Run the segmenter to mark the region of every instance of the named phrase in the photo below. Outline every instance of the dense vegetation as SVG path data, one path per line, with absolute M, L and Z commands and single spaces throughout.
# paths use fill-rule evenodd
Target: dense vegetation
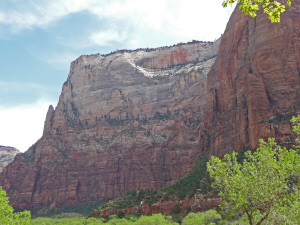
M 300 191 L 299 187 L 300 167 L 300 155 L 296 150 L 283 148 L 275 142 L 275 138 L 269 138 L 267 142 L 260 140 L 260 145 L 258 149 L 252 153 L 251 151 L 245 152 L 245 158 L 240 164 L 237 159 L 238 153 L 226 154 L 223 160 L 212 156 L 208 164 L 208 170 L 210 174 L 215 180 L 213 184 L 219 188 L 219 195 L 223 198 L 222 207 L 224 214 L 232 217 L 243 212 L 247 217 L 250 225 L 255 224 L 259 225 L 265 220 L 269 224 L 300 224 Z M 293 125 L 293 129 L 296 134 L 300 136 L 300 118 L 293 117 L 292 121 Z M 300 142 L 297 137 L 296 142 Z M 296 149 L 300 146 L 294 146 Z
M 53 225 L 51 224 L 60 225 L 73 225 L 86 224 L 90 225 L 95 224 L 100 224 L 115 225 L 117 224 L 122 225 L 126 225 L 130 224 L 135 225 L 178 225 L 179 223 L 175 222 L 171 216 L 165 216 L 161 214 L 154 214 L 150 216 L 143 216 L 139 217 L 128 215 L 123 218 L 119 218 L 115 215 L 109 217 L 107 220 L 94 218 L 84 218 L 80 217 L 70 218 L 60 218 L 62 219 L 54 218 L 38 218 L 31 221 L 31 225 Z M 181 224 L 186 225 L 195 225 L 202 224 L 217 225 L 215 224 L 226 225 L 232 224 L 238 225 L 247 224 L 245 218 L 246 217 L 239 217 L 234 220 L 222 220 L 221 215 L 214 210 L 208 210 L 210 211 L 195 213 L 191 212 L 184 218 Z
M 276 23 L 280 22 L 280 18 L 281 14 L 282 13 L 286 10 L 286 6 L 291 6 L 291 4 L 292 0 L 276 1 L 278 0 L 228 0 L 224 0 L 223 3 L 223 7 L 228 7 L 226 6 L 231 5 L 236 2 L 239 4 L 239 8 L 242 12 L 243 14 L 253 16 L 251 17 L 256 17 L 258 11 L 262 9 L 264 13 L 268 15 L 269 19 L 272 23 Z
M 2 188 L 0 185 L 0 224 L 3 225 L 25 225 L 29 224 L 31 217 L 30 213 L 29 211 L 19 212 L 14 212 L 14 210 L 8 203 L 8 197 L 6 197 L 6 193 Z

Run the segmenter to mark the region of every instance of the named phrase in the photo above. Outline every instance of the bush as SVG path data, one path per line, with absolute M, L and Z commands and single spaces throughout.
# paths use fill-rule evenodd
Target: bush
M 172 222 L 171 217 L 166 217 L 161 214 L 154 214 L 151 216 L 142 216 L 136 221 L 135 225 L 175 225 L 179 223 Z
M 187 215 L 184 219 L 183 221 L 183 225 L 191 225 L 200 224 L 207 225 L 205 224 L 213 225 L 218 223 L 221 219 L 221 215 L 216 212 L 218 211 L 214 210 L 208 210 L 208 211 L 201 213 L 194 213 L 192 212 Z
M 282 148 L 276 144 L 275 139 L 269 137 L 268 142 L 260 140 L 260 147 L 254 152 L 249 151 L 245 153 L 245 158 L 241 164 L 237 160 L 237 153 L 226 154 L 223 160 L 212 156 L 208 164 L 208 170 L 210 174 L 215 180 L 214 185 L 220 188 L 220 195 L 224 200 L 221 205 L 224 211 L 227 215 L 234 216 L 240 213 L 246 213 L 250 224 L 260 224 L 275 213 L 277 214 L 286 209 L 291 210 L 293 205 L 297 203 L 297 198 L 299 198 L 299 188 L 297 183 L 290 183 L 291 177 L 299 175 L 300 156 L 295 150 Z
M 8 197 L 6 197 L 6 193 L 2 188 L 0 185 L 0 224 L 3 225 L 26 225 L 30 224 L 31 215 L 29 211 L 20 212 L 18 213 L 14 213 L 14 209 L 8 204 L 9 202 Z

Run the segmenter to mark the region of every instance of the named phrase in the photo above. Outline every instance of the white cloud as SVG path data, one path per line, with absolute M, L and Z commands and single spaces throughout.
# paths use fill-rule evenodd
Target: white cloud
M 88 8 L 93 6 L 96 2 L 100 2 L 102 1 L 90 0 L 50 0 L 52 1 L 45 0 L 35 1 L 29 0 L 25 1 L 16 3 L 15 7 L 9 8 L 2 8 L 2 11 L 0 11 L 0 24 L 10 25 L 12 29 L 10 30 L 15 33 L 25 29 L 29 29 L 35 27 L 40 27 L 56 21 L 67 15 L 71 13 L 77 12 L 88 9 Z
M 9 146 L 15 147 L 21 151 L 24 152 L 42 136 L 44 122 L 49 105 L 54 103 L 48 100 L 41 99 L 34 103 L 26 105 L 22 105 L 8 108 L 0 105 L 0 122 L 1 126 L 0 133 L 0 145 Z
M 125 36 L 130 36 L 132 42 L 139 43 L 143 39 L 142 35 L 146 32 L 154 34 L 159 34 L 164 38 L 171 38 L 175 36 L 178 39 L 189 39 L 212 40 L 219 37 L 223 31 L 227 22 L 229 16 L 233 8 L 225 9 L 221 6 L 222 1 L 218 0 L 200 1 L 202 0 L 154 0 L 150 1 L 144 0 L 113 0 L 109 1 L 101 0 L 53 0 L 49 1 L 43 0 L 38 1 L 32 1 L 21 3 L 23 7 L 18 7 L 11 9 L 4 9 L 0 10 L 0 24 L 6 24 L 11 26 L 14 31 L 18 31 L 35 27 L 42 27 L 57 21 L 70 14 L 85 11 L 92 13 L 98 17 L 99 21 L 108 20 L 110 27 L 106 30 L 96 30 L 91 34 L 89 39 L 94 40 L 91 44 L 106 45 L 108 41 L 103 42 L 95 38 L 97 34 L 101 36 L 116 38 L 121 34 L 123 38 Z M 126 29 L 121 26 L 125 24 L 130 24 L 131 30 Z M 87 43 L 82 43 L 85 48 Z
M 125 40 L 127 36 L 128 35 L 124 32 L 120 32 L 113 30 L 109 30 L 107 31 L 102 31 L 97 33 L 93 33 L 90 37 L 90 39 L 93 43 L 98 45 L 101 46 L 110 46 L 112 42 L 117 41 L 121 42 Z
M 221 0 L 202 1 L 198 0 L 154 0 L 150 1 L 132 0 L 125 1 L 113 1 L 108 5 L 89 8 L 90 12 L 98 16 L 100 20 L 112 18 L 109 30 L 104 30 L 100 31 L 101 35 L 105 41 L 101 41 L 100 36 L 97 36 L 97 31 L 90 35 L 90 39 L 94 41 L 89 43 L 106 46 L 109 42 L 109 38 L 118 39 L 118 34 L 122 33 L 122 37 L 127 37 L 119 40 L 121 43 L 124 39 L 124 44 L 123 48 L 158 47 L 161 45 L 167 45 L 194 40 L 212 41 L 220 37 L 224 31 L 225 27 L 233 8 L 224 9 L 221 5 Z
M 40 84 L 32 83 L 28 83 L 6 82 L 0 81 L 0 94 L 2 91 L 2 94 L 9 93 L 13 90 L 13 94 L 19 93 L 25 96 L 30 93 L 34 90 L 35 95 L 38 99 L 34 102 L 26 104 L 12 105 L 4 99 L 1 99 L 2 95 L 1 95 L 0 100 L 0 145 L 9 146 L 15 147 L 21 151 L 24 152 L 42 136 L 44 122 L 49 105 L 55 105 L 56 100 L 51 100 L 49 92 L 49 87 Z

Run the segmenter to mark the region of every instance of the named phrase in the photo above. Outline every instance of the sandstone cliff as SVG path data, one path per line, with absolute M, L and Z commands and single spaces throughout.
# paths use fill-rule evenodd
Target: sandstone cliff
M 15 154 L 21 153 L 16 148 L 4 146 L 0 146 L 0 173 L 1 173 L 4 167 L 5 167 L 15 159 L 13 158 L 17 155 Z
M 198 128 L 204 116 L 206 100 L 206 76 L 214 61 L 217 54 L 219 40 L 215 43 L 194 42 L 168 47 L 148 50 L 142 49 L 135 51 L 120 51 L 107 55 L 99 55 L 81 56 L 71 64 L 70 72 L 67 80 L 63 86 L 58 105 L 55 109 L 50 105 L 46 118 L 43 137 L 25 153 L 17 156 L 15 162 L 0 175 L 0 183 L 9 195 L 12 205 L 18 208 L 37 208 L 47 206 L 53 207 L 61 205 L 69 205 L 90 202 L 96 200 L 102 201 L 122 195 L 131 190 L 152 189 L 157 189 L 175 181 L 191 170 L 200 157 L 199 146 Z
M 82 56 L 71 64 L 70 73 L 63 87 L 59 102 L 55 109 L 50 105 L 46 119 L 43 137 L 25 153 L 17 155 L 14 162 L 4 169 L 0 176 L 0 183 L 7 192 L 14 207 L 21 208 L 35 208 L 77 204 L 114 198 L 132 190 L 157 189 L 173 182 L 192 169 L 204 152 L 217 155 L 221 155 L 235 149 L 252 148 L 256 146 L 259 137 L 276 136 L 281 142 L 290 142 L 291 134 L 288 118 L 299 111 L 300 75 L 299 39 L 300 33 L 299 23 L 300 1 L 295 0 L 292 7 L 285 12 L 280 24 L 270 24 L 265 16 L 260 15 L 255 19 L 244 17 L 236 10 L 233 14 L 222 38 L 217 59 L 215 60 L 219 43 L 209 43 L 195 42 L 157 49 L 132 51 L 120 51 L 107 55 Z
M 282 16 L 281 23 L 272 25 L 261 12 L 256 18 L 242 17 L 240 12 L 236 8 L 222 37 L 218 57 L 208 76 L 208 90 L 206 110 L 206 118 L 201 127 L 208 135 L 203 134 L 204 137 L 209 135 L 209 138 L 203 138 L 200 142 L 202 150 L 207 151 L 211 154 L 220 155 L 230 152 L 234 149 L 241 150 L 247 148 L 253 149 L 258 146 L 258 138 L 275 137 L 279 143 L 286 144 L 291 143 L 293 138 L 289 121 L 292 116 L 300 113 L 300 26 L 300 1 L 296 0 Z

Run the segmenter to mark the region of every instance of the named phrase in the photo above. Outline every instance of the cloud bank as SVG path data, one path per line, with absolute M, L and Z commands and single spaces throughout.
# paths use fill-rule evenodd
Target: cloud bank
M 1 126 L 0 133 L 0 144 L 6 146 L 10 146 L 15 147 L 22 152 L 26 151 L 29 147 L 35 143 L 42 135 L 44 123 L 43 122 L 45 119 L 46 115 L 49 105 L 53 103 L 48 100 L 41 99 L 33 104 L 14 106 L 16 107 L 10 107 L 8 108 L 0 105 L 0 122 Z
M 163 38 L 175 39 L 183 41 L 192 37 L 202 40 L 212 40 L 219 37 L 224 28 L 232 9 L 225 9 L 221 7 L 222 0 L 216 0 L 203 1 L 199 0 L 154 0 L 150 1 L 140 0 L 114 0 L 110 1 L 102 0 L 40 0 L 38 1 L 30 0 L 28 1 L 18 1 L 13 5 L 1 7 L 0 12 L 0 24 L 8 26 L 10 33 L 16 33 L 27 29 L 42 28 L 46 28 L 58 22 L 66 16 L 84 11 L 94 15 L 98 18 L 99 22 L 105 21 L 108 26 L 100 28 L 98 26 L 89 36 L 90 45 L 107 45 L 112 40 L 120 38 L 121 40 L 129 39 L 136 45 L 142 45 L 145 37 L 143 34 L 150 34 Z M 140 46 L 131 46 L 135 48 Z

